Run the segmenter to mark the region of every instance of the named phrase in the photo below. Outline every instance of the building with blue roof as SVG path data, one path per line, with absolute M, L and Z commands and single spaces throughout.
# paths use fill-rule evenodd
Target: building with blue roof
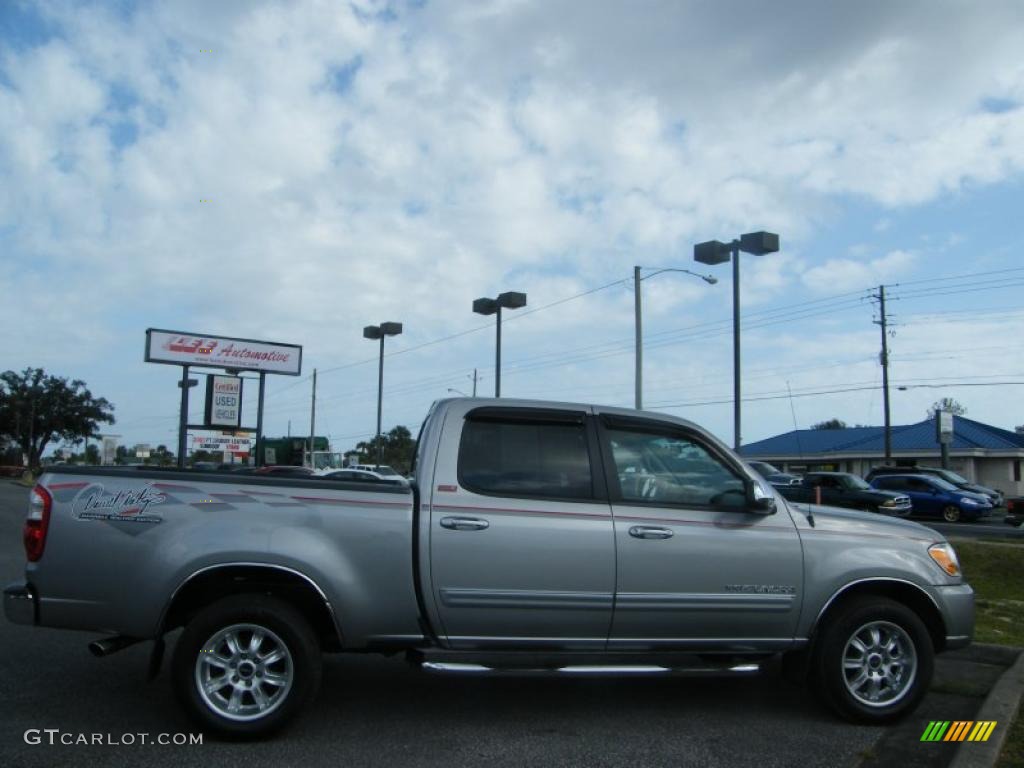
M 818 470 L 846 471 L 863 476 L 873 467 L 884 464 L 884 426 L 834 429 L 808 429 L 796 430 L 745 445 L 740 451 L 744 457 L 768 462 L 786 471 L 799 472 Z M 1001 490 L 1008 495 L 1024 495 L 1024 484 L 1021 480 L 1021 466 L 1024 459 L 1024 435 L 959 416 L 953 416 L 953 441 L 949 447 L 950 469 L 977 483 Z M 934 420 L 928 419 L 917 423 L 891 427 L 892 462 L 901 466 L 940 466 L 941 453 Z

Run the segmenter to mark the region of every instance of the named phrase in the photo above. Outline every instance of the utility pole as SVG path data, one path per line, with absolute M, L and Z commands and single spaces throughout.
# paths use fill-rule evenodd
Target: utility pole
M 883 387 L 884 421 L 884 455 L 886 464 L 891 464 L 892 455 L 891 438 L 891 420 L 889 390 L 888 366 L 887 331 L 887 318 L 885 300 L 885 286 L 880 284 L 878 294 L 873 294 L 873 298 L 879 300 L 880 314 L 880 319 L 873 321 L 880 326 L 881 334 L 881 343 L 880 362 L 882 367 Z
M 473 385 L 472 396 L 475 398 L 477 395 L 477 389 L 478 373 L 476 368 L 474 368 L 473 375 Z
M 635 320 L 635 409 L 642 410 L 642 340 L 641 285 L 641 266 L 634 266 L 634 298 Z
M 314 468 L 313 454 L 315 435 L 315 419 L 316 397 L 316 387 L 317 371 L 314 367 L 313 373 L 312 384 L 311 417 L 309 451 L 309 465 L 311 469 Z

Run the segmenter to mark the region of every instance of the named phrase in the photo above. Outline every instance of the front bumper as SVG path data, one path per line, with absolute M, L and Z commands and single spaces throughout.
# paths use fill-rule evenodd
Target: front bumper
M 20 582 L 15 582 L 8 585 L 4 590 L 4 613 L 7 620 L 15 624 L 34 625 L 38 623 L 38 602 L 35 594 L 30 585 Z
M 965 647 L 970 644 L 974 634 L 975 615 L 974 592 L 969 584 L 964 584 L 934 587 L 946 628 L 945 649 L 950 650 Z

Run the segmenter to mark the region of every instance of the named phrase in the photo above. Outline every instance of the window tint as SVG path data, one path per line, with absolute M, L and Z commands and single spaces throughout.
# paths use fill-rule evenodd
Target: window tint
M 470 490 L 486 494 L 559 498 L 593 498 L 593 488 L 585 428 L 583 424 L 521 422 L 495 420 L 479 421 L 467 420 L 464 425 L 459 452 L 459 475 L 461 484 Z
M 608 434 L 622 499 L 632 503 L 677 504 L 737 508 L 746 508 L 746 495 L 743 480 L 702 446 L 684 437 L 662 435 L 611 428 Z

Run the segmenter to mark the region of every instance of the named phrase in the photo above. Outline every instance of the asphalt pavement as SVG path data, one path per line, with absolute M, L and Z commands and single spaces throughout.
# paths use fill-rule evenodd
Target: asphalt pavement
M 893 728 L 850 725 L 821 708 L 809 693 L 784 683 L 775 664 L 753 677 L 716 679 L 664 678 L 623 679 L 479 678 L 429 675 L 397 658 L 351 655 L 326 657 L 323 684 L 318 699 L 288 730 L 271 741 L 233 744 L 206 736 L 200 745 L 141 744 L 165 734 L 196 733 L 174 703 L 166 669 L 155 682 L 145 682 L 149 644 L 133 647 L 104 659 L 93 659 L 85 646 L 96 635 L 12 625 L 0 618 L 0 766 L 251 766 L 258 763 L 280 766 L 457 766 L 461 765 L 530 766 L 821 766 L 896 765 L 886 757 L 898 756 L 899 767 L 948 764 L 955 746 L 918 741 L 930 719 L 970 719 L 1002 668 L 998 663 L 966 657 L 941 661 L 935 688 L 915 715 Z M 0 582 L 21 578 L 24 557 L 20 537 L 28 490 L 0 481 Z M 111 744 L 87 744 L 97 734 Z

